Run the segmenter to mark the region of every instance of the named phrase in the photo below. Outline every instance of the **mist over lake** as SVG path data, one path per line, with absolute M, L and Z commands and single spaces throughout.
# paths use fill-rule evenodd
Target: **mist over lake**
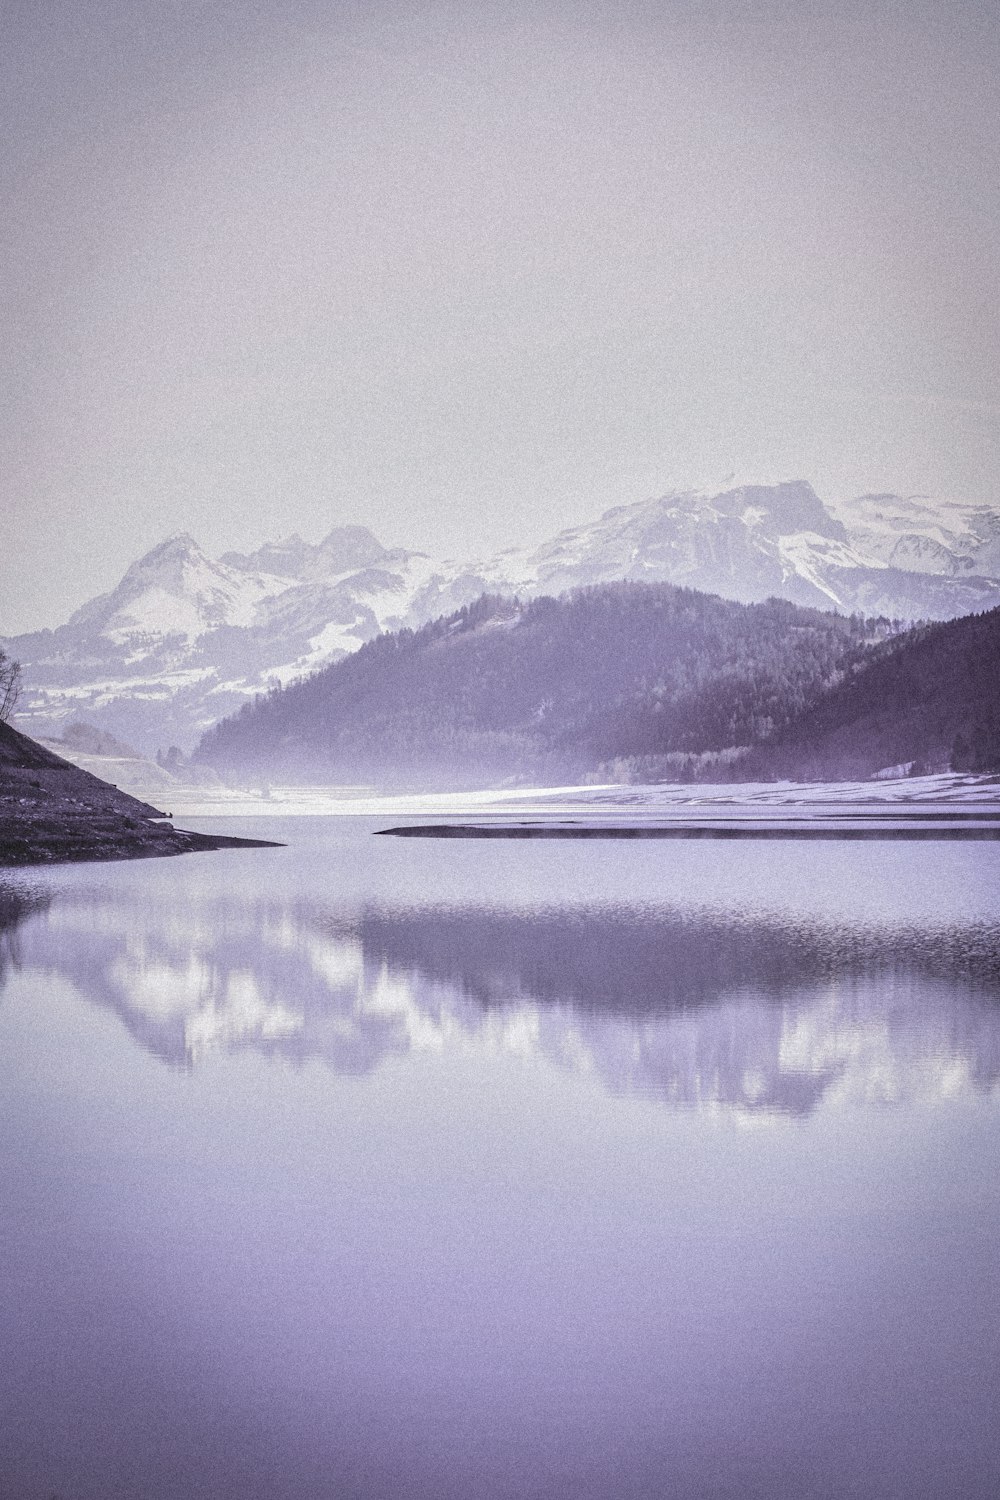
M 372 838 L 383 819 L 268 819 L 266 833 L 290 847 L 4 876 L 0 1013 L 4 1275 L 0 1289 L 0 1490 L 28 1497 L 382 1497 L 993 1496 L 1000 1473 L 993 1379 L 1000 1343 L 994 1280 L 1000 1189 L 988 1167 L 1000 1143 L 1000 891 L 995 844 L 472 842 Z

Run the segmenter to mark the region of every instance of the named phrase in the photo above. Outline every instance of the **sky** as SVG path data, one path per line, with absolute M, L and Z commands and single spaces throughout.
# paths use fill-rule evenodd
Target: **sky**
M 187 530 L 213 555 L 296 532 L 315 542 L 336 524 L 368 524 L 385 543 L 469 557 L 542 538 L 609 508 L 677 489 L 806 477 L 829 502 L 874 489 L 1000 504 L 1000 11 L 995 4 L 811 0 L 513 0 L 509 3 L 328 3 L 288 0 L 3 0 L 0 75 L 0 212 L 3 542 L 0 552 L 0 634 L 59 624 L 164 536 Z

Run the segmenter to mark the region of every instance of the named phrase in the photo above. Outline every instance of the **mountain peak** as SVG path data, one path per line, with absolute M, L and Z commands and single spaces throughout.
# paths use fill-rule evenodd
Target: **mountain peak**
M 847 542 L 847 533 L 841 522 L 832 515 L 808 481 L 799 479 L 780 482 L 772 485 L 749 484 L 725 491 L 711 499 L 710 504 L 717 510 L 744 517 L 750 512 L 759 517 L 759 523 L 768 535 L 775 536 L 809 532 Z
M 125 576 L 147 573 L 165 568 L 181 566 L 194 560 L 207 560 L 201 548 L 192 536 L 186 532 L 177 532 L 156 545 L 131 565 Z
M 390 554 L 367 527 L 357 525 L 334 527 L 318 545 L 305 541 L 296 533 L 278 542 L 265 544 L 252 553 L 226 552 L 220 559 L 220 563 L 245 571 L 257 571 L 304 581 L 322 579 L 332 575 L 349 573 L 384 562 Z
M 318 546 L 317 561 L 321 559 L 330 571 L 342 572 L 370 566 L 383 560 L 387 554 L 386 549 L 368 528 L 360 525 L 348 525 L 333 528 Z
M 197 541 L 187 532 L 175 532 L 147 552 L 144 557 L 138 560 L 137 566 L 161 557 L 186 556 L 193 554 L 203 555 Z

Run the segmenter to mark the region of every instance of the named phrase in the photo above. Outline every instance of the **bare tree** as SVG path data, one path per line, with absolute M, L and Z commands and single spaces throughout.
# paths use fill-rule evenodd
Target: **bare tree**
M 19 662 L 12 659 L 0 648 L 0 723 L 7 723 L 14 711 L 21 691 L 22 668 Z

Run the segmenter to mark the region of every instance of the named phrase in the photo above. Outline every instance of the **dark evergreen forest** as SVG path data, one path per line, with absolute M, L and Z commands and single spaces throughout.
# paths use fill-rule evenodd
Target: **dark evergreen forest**
M 756 775 L 770 775 L 765 746 L 791 757 L 801 725 L 821 722 L 809 718 L 879 664 L 890 672 L 913 633 L 902 634 L 889 620 L 839 616 L 774 600 L 748 606 L 675 586 L 620 583 L 527 602 L 489 596 L 420 630 L 383 635 L 336 665 L 258 700 L 206 733 L 196 757 L 235 777 L 377 783 L 401 786 L 461 786 L 500 781 L 726 779 L 742 771 L 752 753 Z
M 881 768 L 904 764 L 915 774 L 945 769 L 983 773 L 1000 771 L 1000 608 L 990 612 L 912 629 L 874 644 L 862 658 L 862 667 L 834 685 L 779 732 L 744 758 L 742 774 L 752 777 L 806 779 L 854 778 L 870 775 Z

